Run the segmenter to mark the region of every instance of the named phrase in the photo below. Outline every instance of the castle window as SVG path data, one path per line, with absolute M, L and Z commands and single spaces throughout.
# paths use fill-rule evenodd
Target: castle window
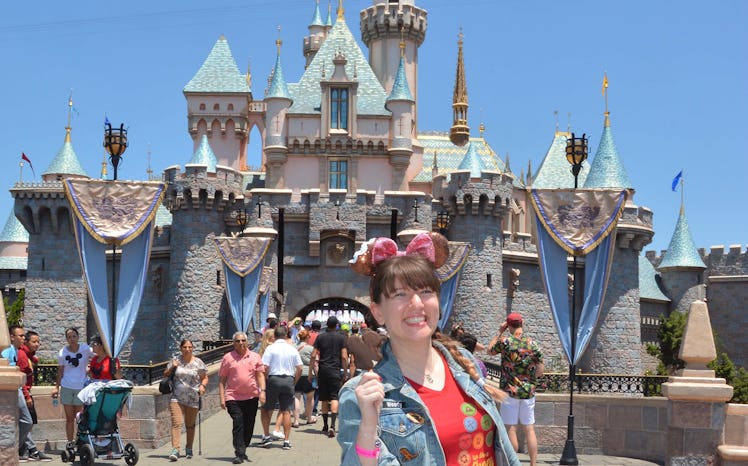
M 233 111 L 234 109 L 234 105 L 231 103 L 229 103 L 227 108 L 229 111 Z
M 349 96 L 349 92 L 347 88 L 332 88 L 330 91 L 330 129 L 348 130 L 348 116 Z
M 205 110 L 206 108 L 206 107 L 205 103 L 201 103 L 199 106 L 200 111 L 201 110 Z
M 220 109 L 220 105 L 217 103 L 216 102 L 213 106 L 213 110 L 215 111 L 219 111 Z
M 329 163 L 329 189 L 347 189 L 347 160 L 331 160 Z

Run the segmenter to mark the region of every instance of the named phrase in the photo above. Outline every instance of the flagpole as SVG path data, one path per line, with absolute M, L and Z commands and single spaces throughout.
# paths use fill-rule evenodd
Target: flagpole
M 20 163 L 19 161 L 19 182 L 22 182 L 23 180 L 23 168 L 24 164 L 22 160 Z
M 684 208 L 684 179 L 682 175 L 681 176 L 680 182 L 681 192 L 681 212 L 683 212 Z

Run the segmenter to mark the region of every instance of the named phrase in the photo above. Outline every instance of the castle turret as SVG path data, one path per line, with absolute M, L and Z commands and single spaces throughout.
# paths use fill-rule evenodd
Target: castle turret
M 280 55 L 282 42 L 279 38 L 276 42 L 277 50 L 276 62 L 273 70 L 272 77 L 265 99 L 266 107 L 266 113 L 264 151 L 266 159 L 266 188 L 284 188 L 284 169 L 287 158 L 288 149 L 286 141 L 288 132 L 286 117 L 288 109 L 293 103 L 282 69 Z
M 605 111 L 605 122 L 600 142 L 595 156 L 583 186 L 588 189 L 601 188 L 619 188 L 632 190 L 633 186 L 628 176 L 617 150 L 613 137 L 610 122 L 609 112 Z
M 427 26 L 427 11 L 416 6 L 414 0 L 375 0 L 373 5 L 360 12 L 360 28 L 362 41 L 369 50 L 369 63 L 377 78 L 387 93 L 391 92 L 397 76 L 401 56 L 400 47 L 401 40 L 405 42 L 404 56 L 405 74 L 410 89 L 416 102 L 418 101 L 418 50 L 425 38 Z M 415 126 L 417 130 L 417 108 L 414 117 Z
M 303 38 L 303 53 L 306 60 L 305 68 L 308 67 L 311 62 L 318 51 L 327 34 L 328 29 L 322 19 L 320 13 L 319 0 L 317 0 L 313 17 L 311 24 L 308 27 L 309 35 Z
M 188 112 L 188 128 L 194 142 L 195 150 L 199 146 L 202 136 L 206 134 L 220 165 L 241 169 L 246 165 L 246 150 L 248 139 L 248 106 L 253 97 L 248 83 L 249 77 L 240 73 L 225 37 L 221 35 L 198 71 L 185 87 L 183 92 L 187 100 Z
M 401 42 L 401 55 L 400 63 L 394 84 L 386 102 L 385 107 L 393 113 L 390 122 L 390 129 L 391 141 L 389 151 L 391 163 L 393 167 L 393 189 L 406 192 L 407 186 L 406 171 L 413 153 L 412 142 L 414 134 L 412 125 L 415 106 L 415 102 L 409 88 L 405 73 L 404 53 L 405 43 Z
M 664 289 L 671 300 L 670 310 L 675 310 L 686 313 L 692 302 L 704 298 L 703 281 L 703 273 L 706 267 L 696 247 L 686 219 L 685 210 L 682 205 L 673 235 L 660 263 L 657 268 L 661 275 Z
M 451 221 L 446 232 L 448 239 L 453 242 L 464 242 L 470 244 L 469 256 L 463 268 L 448 328 L 452 322 L 462 322 L 467 332 L 475 334 L 479 341 L 489 341 L 494 336 L 495 326 L 486 325 L 486 322 L 500 322 L 506 319 L 506 310 L 504 306 L 502 251 L 502 236 L 501 225 L 513 190 L 512 177 L 498 171 L 478 170 L 482 165 L 471 143 L 463 160 L 464 166 L 450 174 L 449 181 L 441 192 L 442 196 L 438 200 L 442 208 L 448 212 Z M 433 183 L 439 183 L 443 175 L 438 175 Z
M 203 165 L 207 167 L 207 172 L 212 173 L 216 173 L 217 160 L 215 155 L 211 148 L 206 135 L 202 135 L 198 147 L 194 153 L 189 163 L 192 164 Z
M 27 251 L 29 239 L 28 233 L 12 212 L 9 215 L 4 227 L 0 233 L 0 272 L 0 289 L 4 290 L 4 297 L 8 299 L 11 304 L 17 298 L 18 294 L 25 286 L 25 280 L 27 269 L 28 253 Z
M 82 339 L 88 336 L 96 329 L 91 329 L 86 336 L 88 307 L 86 289 L 84 285 L 79 257 L 70 251 L 77 251 L 70 208 L 65 196 L 62 181 L 67 178 L 88 178 L 77 157 L 71 141 L 71 117 L 73 105 L 72 96 L 68 103 L 69 108 L 65 139 L 62 147 L 43 174 L 41 183 L 16 183 L 10 191 L 15 200 L 14 214 L 28 233 L 28 252 L 24 314 L 24 324 L 47 336 L 47 342 L 40 352 L 41 357 L 53 357 L 53 348 L 58 348 L 66 343 L 59 329 L 69 327 L 80 327 Z
M 458 56 L 456 70 L 456 75 L 453 96 L 453 123 L 450 132 L 450 139 L 452 143 L 458 146 L 464 146 L 468 141 L 470 136 L 470 132 L 468 124 L 468 98 L 467 85 L 465 75 L 463 53 L 463 35 L 460 31 L 458 42 Z

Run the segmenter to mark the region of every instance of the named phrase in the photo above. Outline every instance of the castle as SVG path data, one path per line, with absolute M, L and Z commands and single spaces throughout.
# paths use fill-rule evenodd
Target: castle
M 226 301 L 221 261 L 212 242 L 213 237 L 241 234 L 275 240 L 263 264 L 271 270 L 272 309 L 288 319 L 319 309 L 368 310 L 368 281 L 351 270 L 346 262 L 364 241 L 374 236 L 397 236 L 402 244 L 419 231 L 441 230 L 453 244 L 469 245 L 469 255 L 461 274 L 450 322 L 460 322 L 481 341 L 489 341 L 508 311 L 522 312 L 532 335 L 541 342 L 548 361 L 564 361 L 540 275 L 528 188 L 571 188 L 575 183 L 564 154 L 570 133 L 556 130 L 540 168 L 517 174 L 493 150 L 480 131 L 477 137 L 470 132 L 462 39 L 458 44 L 452 127 L 439 133 L 418 130 L 418 50 L 426 38 L 429 14 L 414 0 L 377 0 L 360 12 L 359 35 L 368 52 L 368 59 L 350 29 L 341 0 L 334 14 L 329 10 L 325 21 L 316 3 L 303 45 L 304 73 L 295 83 L 282 73 L 282 42 L 277 40 L 276 63 L 264 92 L 253 92 L 251 75 L 240 73 L 225 37 L 220 37 L 197 72 L 184 86 L 190 135 L 195 151 L 162 172 L 168 193 L 159 212 L 146 289 L 136 325 L 122 358 L 132 364 L 168 359 L 182 337 L 197 341 L 225 338 L 235 330 Z M 674 310 L 685 311 L 698 296 L 709 301 L 713 326 L 737 365 L 748 365 L 748 343 L 743 335 L 748 322 L 748 262 L 739 247 L 696 250 L 682 210 L 669 247 L 660 255 L 641 253 L 653 236 L 652 211 L 635 203 L 634 192 L 614 142 L 610 115 L 605 112 L 599 148 L 579 174 L 579 187 L 628 189 L 630 195 L 618 225 L 614 263 L 601 317 L 581 368 L 596 373 L 640 373 L 654 364 L 643 349 L 643 342 L 655 341 L 659 316 Z M 0 287 L 12 299 L 21 288 L 26 290 L 24 324 L 45 335 L 45 357 L 64 344 L 63 327 L 74 326 L 96 333 L 83 280 L 68 207 L 60 180 L 69 177 L 87 177 L 74 150 L 68 125 L 64 145 L 44 174 L 42 183 L 16 183 L 10 190 L 15 200 L 14 211 L 0 237 Z M 247 167 L 248 137 L 255 127 L 262 138 L 262 171 Z

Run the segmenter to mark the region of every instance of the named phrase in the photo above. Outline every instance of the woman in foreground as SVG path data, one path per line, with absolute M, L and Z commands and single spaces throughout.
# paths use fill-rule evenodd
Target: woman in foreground
M 392 240 L 381 238 L 368 242 L 351 262 L 355 270 L 370 276 L 371 313 L 378 323 L 386 327 L 389 338 L 382 348 L 383 358 L 371 371 L 354 378 L 344 385 L 339 395 L 341 427 L 338 440 L 342 448 L 342 465 L 349 465 L 482 465 L 519 466 L 519 461 L 509 441 L 495 402 L 504 396 L 501 391 L 488 385 L 481 377 L 470 353 L 448 337 L 438 332 L 440 283 L 435 271 L 448 257 L 447 241 L 443 236 L 433 233 L 422 233 L 415 237 L 404 253 L 399 251 Z

